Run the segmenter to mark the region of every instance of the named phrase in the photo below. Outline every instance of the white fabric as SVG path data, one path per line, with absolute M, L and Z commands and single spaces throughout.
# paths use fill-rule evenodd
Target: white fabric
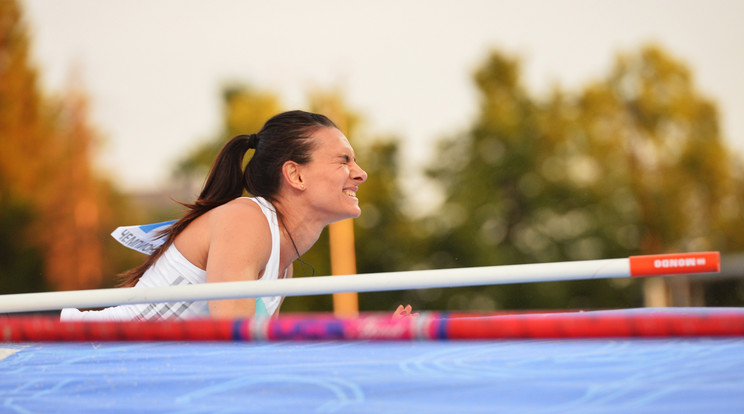
M 124 246 L 139 252 L 149 255 L 165 242 L 164 238 L 158 236 L 160 232 L 169 228 L 176 220 L 145 225 L 131 226 L 123 226 L 119 227 L 112 232 L 111 236 Z
M 62 310 L 61 320 L 65 321 L 74 320 L 127 320 L 180 319 L 205 318 L 209 317 L 207 302 L 203 301 L 189 302 L 122 305 L 96 311 L 81 311 L 70 308 Z M 175 245 L 171 245 L 157 261 L 143 275 L 134 288 L 162 286 L 206 283 L 206 271 L 199 268 L 187 260 L 178 250 Z M 249 199 L 257 203 L 266 217 L 271 231 L 272 245 L 271 253 L 263 274 L 260 280 L 273 280 L 279 278 L 280 254 L 280 237 L 278 220 L 273 206 L 263 198 L 257 197 Z M 273 315 L 281 302 L 281 296 L 261 297 L 269 315 Z

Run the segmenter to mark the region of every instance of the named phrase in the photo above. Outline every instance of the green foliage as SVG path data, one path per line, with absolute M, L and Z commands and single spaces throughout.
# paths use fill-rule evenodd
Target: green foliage
M 688 70 L 657 48 L 647 48 L 637 55 L 620 57 L 609 79 L 602 85 L 597 85 L 582 96 L 578 106 L 581 116 L 579 123 L 588 145 L 583 151 L 591 158 L 605 161 L 597 164 L 599 177 L 606 177 L 625 188 L 634 204 L 636 222 L 640 231 L 637 249 L 647 254 L 673 250 L 708 249 L 724 249 L 728 247 L 710 237 L 712 225 L 720 221 L 741 220 L 736 214 L 723 217 L 714 208 L 738 191 L 731 185 L 737 180 L 732 174 L 735 164 L 726 150 L 719 134 L 717 115 L 714 105 L 695 92 Z M 613 108 L 604 111 L 595 108 Z M 611 194 L 599 193 L 606 198 Z
M 480 114 L 470 131 L 440 143 L 438 155 L 427 172 L 441 187 L 445 200 L 437 216 L 428 219 L 432 233 L 430 250 L 447 252 L 445 266 L 468 266 L 592 259 L 680 251 L 708 250 L 737 251 L 744 247 L 736 229 L 743 227 L 741 164 L 726 151 L 719 134 L 716 107 L 695 91 L 689 71 L 658 48 L 649 46 L 636 55 L 620 56 L 610 76 L 604 81 L 592 84 L 574 98 L 557 89 L 544 103 L 527 96 L 520 82 L 518 61 L 493 52 L 473 77 L 480 91 Z M 481 304 L 493 308 L 597 307 L 630 306 L 643 304 L 639 283 L 591 282 L 492 287 L 466 290 L 456 294 L 464 298 L 482 298 Z M 426 306 L 451 308 L 470 307 L 474 300 L 437 298 Z

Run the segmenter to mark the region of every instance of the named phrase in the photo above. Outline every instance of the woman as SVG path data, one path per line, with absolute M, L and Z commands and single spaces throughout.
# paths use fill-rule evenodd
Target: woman
M 346 138 L 332 121 L 325 116 L 301 111 L 292 111 L 273 116 L 257 134 L 236 136 L 223 147 L 212 168 L 200 196 L 185 215 L 165 232 L 165 241 L 143 265 L 124 274 L 124 286 L 142 287 L 284 278 L 292 276 L 292 263 L 312 247 L 328 224 L 344 219 L 358 217 L 361 212 L 356 195 L 358 188 L 367 178 L 366 172 L 357 165 L 353 149 Z M 63 310 L 61 320 L 85 319 L 138 320 L 169 318 L 232 318 L 276 314 L 283 298 L 271 298 L 223 300 L 161 304 L 125 305 L 94 311 Z M 251 149 L 255 150 L 246 167 L 242 168 L 244 155 Z M 252 198 L 242 197 L 244 191 L 253 194 Z

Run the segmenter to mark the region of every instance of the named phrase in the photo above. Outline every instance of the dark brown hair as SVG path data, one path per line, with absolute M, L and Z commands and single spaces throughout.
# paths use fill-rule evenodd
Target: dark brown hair
M 289 111 L 277 115 L 268 120 L 257 134 L 235 136 L 223 146 L 213 165 L 200 195 L 193 204 L 182 204 L 190 210 L 179 220 L 159 236 L 165 238 L 165 242 L 151 254 L 145 263 L 120 275 L 122 280 L 119 286 L 126 287 L 134 286 L 141 277 L 162 255 L 177 237 L 192 221 L 214 208 L 242 196 L 245 191 L 254 196 L 259 196 L 273 202 L 280 188 L 282 173 L 282 167 L 287 160 L 303 164 L 310 161 L 314 145 L 310 137 L 318 129 L 324 127 L 338 128 L 331 120 L 323 115 L 300 111 Z M 243 171 L 243 159 L 250 148 L 256 150 Z

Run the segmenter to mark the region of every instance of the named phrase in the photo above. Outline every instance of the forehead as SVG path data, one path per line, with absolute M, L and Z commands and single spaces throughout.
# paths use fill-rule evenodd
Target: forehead
M 340 130 L 333 128 L 324 127 L 319 129 L 312 134 L 312 137 L 315 142 L 315 152 L 318 153 L 329 156 L 348 155 L 353 154 L 353 149 L 345 135 Z

